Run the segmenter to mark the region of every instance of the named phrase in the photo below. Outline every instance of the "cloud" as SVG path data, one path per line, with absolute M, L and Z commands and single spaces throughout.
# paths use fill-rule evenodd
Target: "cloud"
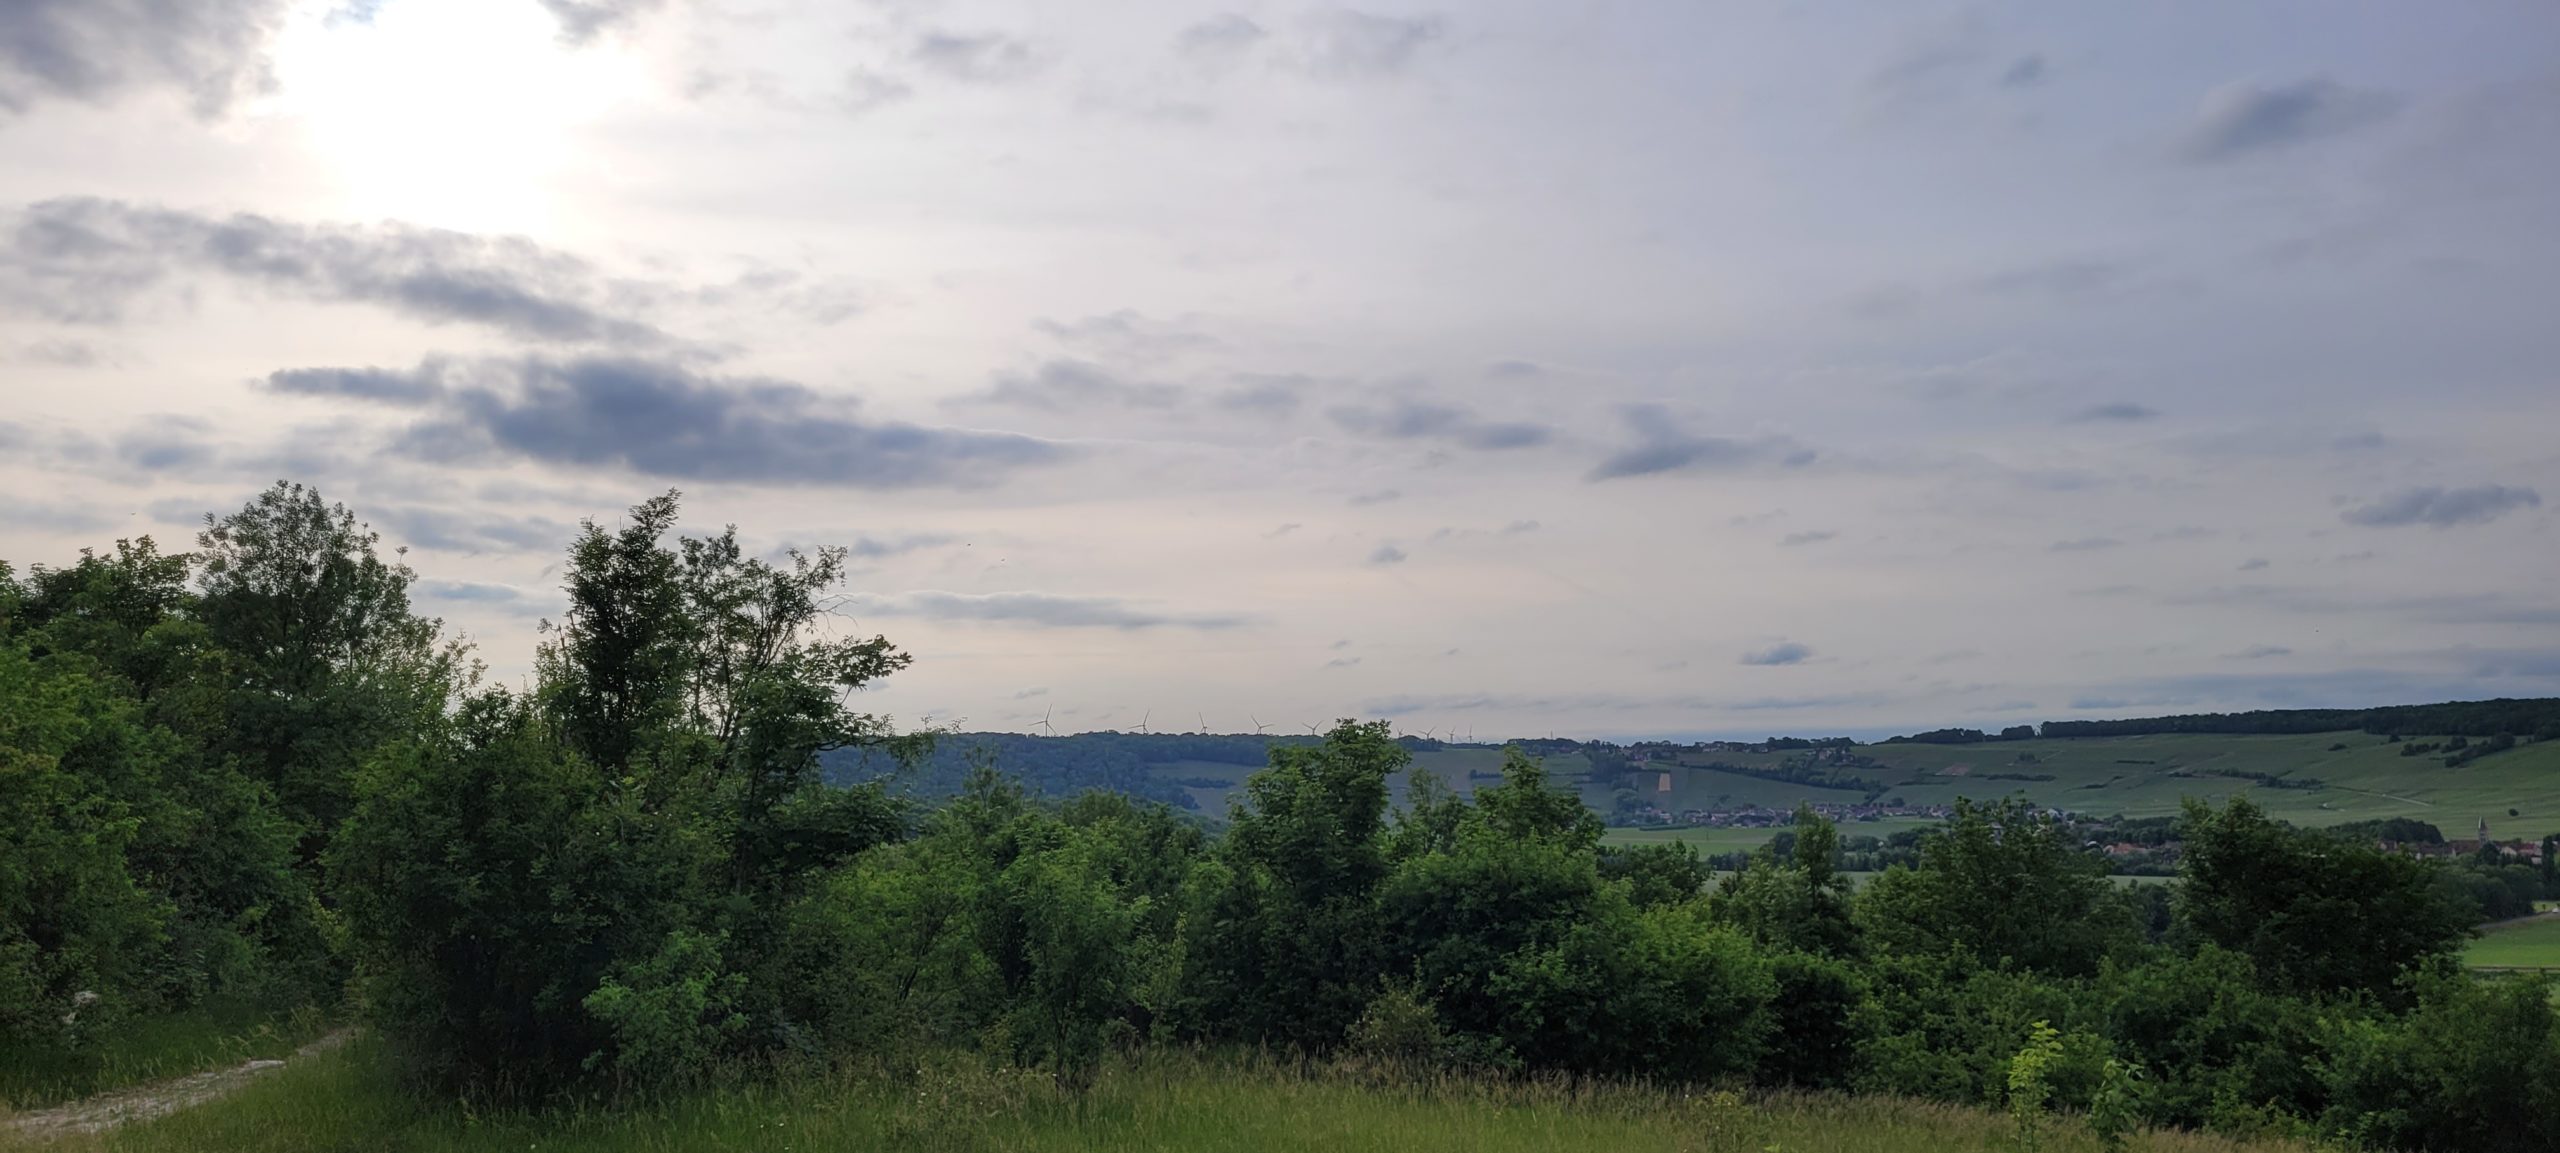
M 2225 659 L 2240 660 L 2258 660 L 2292 655 L 2292 650 L 2288 647 L 2269 645 L 2258 645 L 2225 655 Z
M 31 364 L 70 368 L 87 368 L 109 362 L 110 357 L 95 345 L 82 341 L 58 339 L 45 339 L 17 346 L 8 353 L 4 360 L 10 363 Z
M 372 304 L 430 324 L 476 324 L 522 340 L 655 345 L 667 338 L 646 324 L 610 314 L 604 298 L 616 288 L 583 261 L 518 238 L 494 238 L 390 223 L 368 226 L 303 226 L 245 213 L 219 218 L 77 197 L 41 202 L 21 211 L 0 252 L 0 299 L 55 321 L 98 324 L 118 321 L 135 299 L 181 269 L 209 272 L 301 299 Z
M 1067 451 L 1054 443 L 1016 434 L 864 421 L 801 385 L 769 379 L 711 377 L 680 364 L 646 359 L 596 356 L 565 359 L 426 360 L 403 386 L 380 369 L 354 370 L 372 391 L 405 389 L 435 396 L 427 415 L 409 427 L 395 447 L 414 458 L 443 464 L 499 456 L 574 467 L 619 467 L 656 477 L 878 489 L 980 486 L 1014 469 L 1060 461 Z M 327 380 L 306 369 L 288 379 Z
M 1327 661 L 1323 667 L 1327 669 L 1336 669 L 1356 667 L 1362 663 L 1363 658 L 1355 656 L 1344 658 L 1336 658 Z
M 1055 412 L 1090 409 L 1102 406 L 1137 408 L 1169 408 L 1181 401 L 1181 389 L 1168 385 L 1127 381 L 1095 364 L 1079 360 L 1057 359 L 1045 362 L 1032 371 L 999 373 L 990 389 L 961 399 L 966 401 L 1013 406 Z
M 1403 495 L 1400 490 L 1389 488 L 1358 493 L 1349 498 L 1348 503 L 1356 507 L 1388 503 L 1401 499 Z
M 575 45 L 591 43 L 605 33 L 620 30 L 634 23 L 642 16 L 661 6 L 662 0 L 539 0 L 540 5 L 555 18 L 563 41 Z
M 993 623 L 1042 628 L 1105 628 L 1131 631 L 1166 628 L 1212 631 L 1233 629 L 1253 622 L 1244 614 L 1177 613 L 1145 608 L 1121 598 L 1059 595 L 1035 592 L 1005 592 L 982 594 L 924 590 L 888 596 L 855 597 L 851 605 L 856 611 L 885 616 L 909 616 L 935 620 Z
M 2405 104 L 2402 98 L 2393 93 L 2350 88 L 2321 77 L 2270 86 L 2242 82 L 2223 86 L 2208 95 L 2180 145 L 2180 154 L 2193 163 L 2215 163 L 2295 147 L 2318 139 L 2345 134 L 2390 118 Z
M 1302 62 L 1307 71 L 1320 76 L 1347 79 L 1386 77 L 1403 73 L 1425 49 L 1445 34 L 1439 16 L 1404 18 L 1376 15 L 1345 9 L 1316 13 L 1306 21 Z
M 865 69 L 856 68 L 847 72 L 837 103 L 841 110 L 852 115 L 859 115 L 902 102 L 914 96 L 914 88 L 900 79 Z
M 916 62 L 954 79 L 979 84 L 1006 84 L 1030 78 L 1044 69 L 1049 62 L 1047 56 L 1028 41 L 995 32 L 964 33 L 931 30 L 918 37 L 909 53 Z
M 511 586 L 493 583 L 432 579 L 418 582 L 414 587 L 423 597 L 439 600 L 487 604 L 507 604 L 520 602 L 526 599 L 526 594 L 521 590 Z
M 2238 566 L 2237 571 L 2246 572 L 2263 570 L 2270 567 L 2270 561 L 2265 558 L 2254 557 L 2246 560 Z
M 2030 53 L 2016 58 L 2003 70 L 1998 83 L 2005 88 L 2026 88 L 2041 84 L 2048 77 L 2049 69 L 2047 61 L 2040 53 Z
M 2057 540 L 2048 546 L 2048 551 L 2058 553 L 2096 551 L 2112 549 L 2120 546 L 2122 542 L 2114 538 L 2102 537 L 2086 537 L 2063 540 Z
M 1538 363 L 1517 359 L 1507 359 L 1494 362 L 1486 366 L 1485 375 L 1496 379 L 1521 380 L 1539 379 L 1547 374 L 1547 369 Z
M 1268 32 L 1256 22 L 1240 14 L 1224 13 L 1207 18 L 1185 27 L 1175 38 L 1176 50 L 1183 55 L 1197 59 L 1226 60 L 1241 55 L 1268 38 Z
M 1831 531 L 1807 531 L 1788 534 L 1781 539 L 1780 544 L 1786 547 L 1797 547 L 1829 541 L 1835 539 L 1837 534 Z
M 1555 432 L 1547 426 L 1525 422 L 1496 422 L 1484 420 L 1465 408 L 1400 398 L 1383 406 L 1340 406 L 1327 411 L 1327 416 L 1345 431 L 1389 439 L 1427 439 L 1455 444 L 1465 448 L 1493 451 L 1532 447 L 1549 443 Z
M 1065 345 L 1091 355 L 1111 360 L 1160 361 L 1185 353 L 1214 349 L 1221 343 L 1214 337 L 1194 330 L 1179 322 L 1154 321 L 1133 310 L 1126 309 L 1064 322 L 1042 319 L 1033 326 Z
M 514 516 L 414 505 L 367 503 L 364 516 L 399 543 L 415 548 L 472 554 L 491 552 L 548 552 L 566 547 L 576 534 L 573 525 L 540 516 Z
M 2540 507 L 2541 499 L 2533 488 L 2486 484 L 2452 489 L 2430 486 L 2412 488 L 2388 495 L 2372 503 L 2348 509 L 2340 517 L 2348 524 L 2372 527 L 2393 527 L 2422 524 L 2437 528 L 2486 523 L 2515 510 Z
M 854 558 L 871 560 L 884 559 L 926 549 L 945 546 L 957 539 L 949 534 L 931 533 L 915 533 L 887 539 L 866 536 L 860 537 L 847 547 L 847 552 Z
M 440 373 L 370 368 L 318 368 L 274 371 L 265 380 L 270 390 L 291 395 L 321 396 L 400 405 L 423 405 L 446 394 Z
M 1532 519 L 1521 519 L 1509 522 L 1499 531 L 1499 535 L 1508 536 L 1519 535 L 1537 531 L 1542 527 L 1539 521 Z
M 45 98 L 101 103 L 134 89 L 162 85 L 186 91 L 198 116 L 222 114 L 235 100 L 273 86 L 263 52 L 288 7 L 284 0 L 10 0 L 0 11 L 0 111 L 22 113 Z
M 1378 546 L 1368 557 L 1369 564 L 1382 566 L 1399 564 L 1409 559 L 1409 554 L 1398 546 L 1390 543 Z
M 1293 413 L 1303 404 L 1302 391 L 1313 382 L 1310 378 L 1294 375 L 1239 374 L 1232 387 L 1218 395 L 1215 402 L 1220 408 L 1275 416 Z
M 1794 642 L 1784 642 L 1766 649 L 1747 652 L 1740 657 L 1740 663 L 1747 666 L 1781 666 L 1798 664 L 1810 658 L 1814 654 L 1808 646 Z
M 1739 471 L 1759 467 L 1801 467 L 1816 459 L 1816 453 L 1783 436 L 1764 436 L 1749 438 L 1693 435 L 1682 430 L 1659 406 L 1642 405 L 1626 408 L 1622 414 L 1637 437 L 1636 443 L 1611 454 L 1585 477 L 1593 482 L 1675 472 Z
M 2113 402 L 2094 405 L 2077 412 L 2067 419 L 2071 423 L 2119 423 L 2147 421 L 2160 417 L 2159 411 L 2141 404 L 2129 402 Z
M 1977 290 L 1994 295 L 2013 296 L 2070 297 L 2085 296 L 2121 286 L 2129 277 L 2131 269 L 2120 262 L 2092 258 L 2058 258 L 2008 269 L 1979 278 L 1973 284 Z
M 114 459 L 127 469 L 148 473 L 197 470 L 212 463 L 217 455 L 202 423 L 186 418 L 162 417 L 150 421 L 119 436 L 113 446 Z

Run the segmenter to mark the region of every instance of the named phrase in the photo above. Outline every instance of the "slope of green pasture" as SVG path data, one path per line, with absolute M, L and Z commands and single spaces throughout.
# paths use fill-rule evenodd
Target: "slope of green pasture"
M 1955 746 L 1908 744 L 1862 746 L 1856 751 L 1882 764 L 1864 772 L 1891 785 L 1888 795 L 1915 804 L 1946 803 L 1959 796 L 1986 799 L 2021 793 L 2035 803 L 2098 815 L 2174 816 L 2183 798 L 2219 800 L 2242 794 L 2278 817 L 2308 826 L 2408 815 L 2437 825 L 2450 837 L 2469 836 L 2484 817 L 2501 839 L 2560 831 L 2560 742 L 2533 743 L 2452 769 L 2441 764 L 2441 755 L 2404 757 L 2380 735 L 2342 732 L 2304 735 L 2158 735 L 2067 740 L 2039 740 Z M 2323 781 L 2318 789 L 2278 789 L 2211 774 L 2217 771 L 2265 773 Z M 1690 758 L 1777 767 L 1784 754 L 1720 753 Z M 1987 774 L 2050 774 L 2052 781 L 1996 780 Z M 2408 740 L 2441 740 L 2413 733 Z
M 2479 938 L 2471 942 L 2464 954 L 2464 964 L 2484 968 L 2543 968 L 2560 970 L 2560 915 L 2541 914 L 2529 919 L 2488 927 Z

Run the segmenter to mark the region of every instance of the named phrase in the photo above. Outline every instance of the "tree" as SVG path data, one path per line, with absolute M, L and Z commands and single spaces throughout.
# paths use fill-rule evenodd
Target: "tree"
M 1344 720 L 1317 745 L 1274 747 L 1269 767 L 1250 776 L 1218 859 L 1222 875 L 1201 897 L 1187 940 L 1195 1028 L 1214 1036 L 1324 1050 L 1337 1044 L 1375 992 L 1379 940 L 1372 902 L 1388 867 L 1384 833 L 1388 778 L 1411 761 L 1387 724 Z
M 235 758 L 273 789 L 285 813 L 300 825 L 303 860 L 316 861 L 332 830 L 351 808 L 354 768 L 369 753 L 416 730 L 441 712 L 465 675 L 459 650 L 439 646 L 440 621 L 414 615 L 407 595 L 415 575 L 406 565 L 378 556 L 379 537 L 342 505 L 327 503 L 316 490 L 280 481 L 232 516 L 208 519 L 197 541 L 201 596 L 196 609 L 214 644 L 234 657 L 226 733 L 216 752 Z
M 2110 893 L 2102 862 L 2077 848 L 2061 823 L 2042 816 L 2024 801 L 2014 798 L 1987 805 L 1959 800 L 1944 830 L 1923 838 L 1918 868 L 1891 868 L 1860 892 L 1855 911 L 1872 947 L 1917 955 L 1965 954 L 1985 964 L 2072 976 L 2094 974 L 2105 955 L 2140 938 L 2128 909 Z
M 2467 933 L 2470 917 L 2438 892 L 2427 864 L 2413 859 L 2279 825 L 2245 799 L 2236 799 L 2220 810 L 2189 801 L 2182 826 L 2186 846 L 2176 898 L 2180 916 L 2201 938 L 2250 957 L 2259 978 L 2275 988 L 2302 993 L 2364 991 L 2389 997 L 2401 972 L 2432 957 L 2450 955 Z

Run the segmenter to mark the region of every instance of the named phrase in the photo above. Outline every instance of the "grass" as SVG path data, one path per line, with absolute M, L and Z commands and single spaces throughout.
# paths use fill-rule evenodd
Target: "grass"
M 1507 1084 L 1452 1078 L 1402 1080 L 1251 1062 L 1165 1056 L 1105 1072 L 1084 1097 L 1071 1097 L 1040 1075 L 950 1064 L 893 1078 L 805 1077 L 719 1091 L 656 1108 L 479 1114 L 409 1096 L 395 1085 L 379 1047 L 362 1040 L 344 1050 L 298 1062 L 222 1101 L 106 1135 L 65 1140 L 46 1149 L 143 1153 L 371 1153 L 688 1153 L 717 1150 L 1150 1150 L 1255 1153 L 1312 1150 L 1391 1153 L 1573 1153 L 1760 1153 L 1769 1149 L 1869 1153 L 1934 1153 L 2015 1148 L 2008 1119 L 1986 1110 L 1877 1098 L 1783 1096 L 1748 1102 L 1738 1096 L 1562 1082 Z M 2150 1153 L 2298 1153 L 2300 1146 L 2177 1133 L 2140 1134 L 2130 1147 Z M 2099 1146 L 2073 1118 L 2051 1120 L 2041 1147 L 2054 1153 L 2088 1153 Z
M 2475 968 L 2543 968 L 2560 970 L 2560 916 L 2544 914 L 2532 918 L 2488 927 L 2480 937 L 2469 944 L 2464 955 L 2465 964 Z
M 309 1010 L 285 1012 L 243 1000 L 216 998 L 188 1011 L 130 1019 L 78 1050 L 0 1046 L 0 1108 L 36 1108 L 127 1085 L 236 1064 L 249 1059 L 281 1057 L 321 1035 L 329 1027 L 325 1015 Z

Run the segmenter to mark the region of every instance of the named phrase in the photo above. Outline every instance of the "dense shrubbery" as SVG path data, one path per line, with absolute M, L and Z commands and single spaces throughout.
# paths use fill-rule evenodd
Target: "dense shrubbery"
M 405 570 L 380 564 L 345 514 L 286 489 L 211 533 L 198 572 L 143 545 L 0 584 L 0 1030 L 76 1043 L 63 1024 L 249 986 L 320 997 L 351 972 L 361 1007 L 424 1083 L 481 1097 L 659 1091 L 776 1060 L 884 1063 L 969 1048 L 1084 1086 L 1114 1051 L 1171 1043 L 1362 1055 L 1382 1066 L 1809 1086 L 2013 1105 L 2031 1136 L 2044 1102 L 2100 1117 L 2427 1149 L 2547 1148 L 2560 1142 L 2560 1032 L 2543 982 L 2476 980 L 2449 961 L 2477 907 L 2541 880 L 2526 870 L 2428 865 L 2274 823 L 2243 801 L 2186 813 L 2184 875 L 2173 891 L 2113 887 L 2080 831 L 2015 802 L 1961 806 L 1861 890 L 1848 884 L 1838 830 L 1806 811 L 1783 846 L 1718 879 L 1684 846 L 1603 849 L 1596 817 L 1524 755 L 1468 800 L 1420 773 L 1384 725 L 1344 722 L 1320 740 L 1275 743 L 1220 834 L 1164 806 L 1102 792 L 1046 803 L 984 765 L 929 811 L 878 787 L 825 784 L 823 758 L 847 748 L 912 759 L 919 746 L 845 705 L 849 694 L 906 664 L 884 639 L 834 640 L 820 626 L 841 553 L 770 564 L 744 556 L 733 537 L 675 538 L 673 497 L 642 504 L 619 529 L 587 526 L 564 570 L 571 605 L 523 691 L 478 688 L 405 606 Z

